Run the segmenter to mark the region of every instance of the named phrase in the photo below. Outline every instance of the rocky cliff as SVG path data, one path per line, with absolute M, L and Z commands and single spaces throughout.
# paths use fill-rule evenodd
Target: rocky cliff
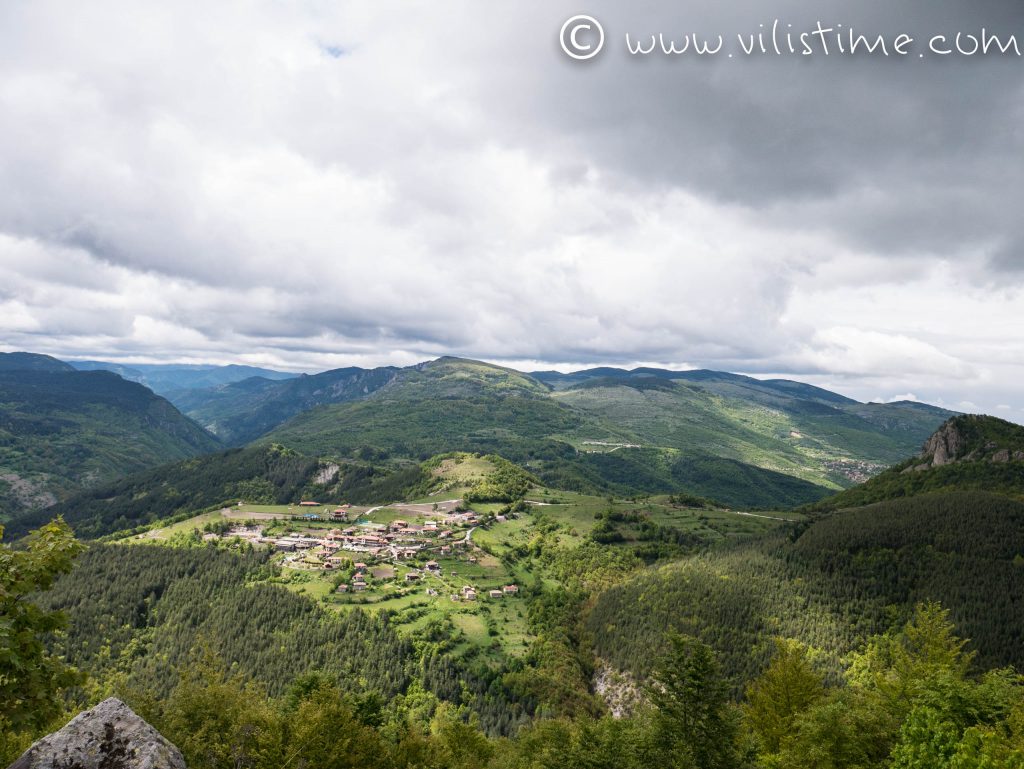
M 920 461 L 906 468 L 904 472 L 925 470 L 958 462 L 985 461 L 1004 463 L 1015 461 L 1024 461 L 1024 427 L 992 417 L 976 415 L 961 415 L 948 420 L 926 442 L 919 457 Z

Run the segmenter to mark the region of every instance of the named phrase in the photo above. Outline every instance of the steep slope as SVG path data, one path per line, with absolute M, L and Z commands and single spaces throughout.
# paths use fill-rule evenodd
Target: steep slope
M 228 445 L 241 445 L 252 441 L 296 415 L 321 405 L 345 402 L 360 399 L 388 384 L 395 378 L 398 369 L 387 367 L 370 370 L 352 367 L 296 377 L 282 381 L 274 381 L 261 377 L 254 377 L 212 388 L 178 392 L 173 395 L 175 404 L 187 414 L 219 437 Z
M 1024 661 L 1021 633 L 1024 622 L 1024 604 L 1017 599 L 1024 587 L 1024 504 L 1002 496 L 978 492 L 959 492 L 888 502 L 848 511 L 760 540 L 736 544 L 642 573 L 602 593 L 586 620 L 598 654 L 622 669 L 644 675 L 654 654 L 636 655 L 636 649 L 657 650 L 668 630 L 696 634 L 719 650 L 730 672 L 739 678 L 752 675 L 768 656 L 772 636 L 795 637 L 822 651 L 835 671 L 841 658 L 870 635 L 901 623 L 915 603 L 927 600 L 942 601 L 965 636 L 971 638 L 981 666 L 1021 665 Z
M 0 371 L 0 515 L 9 518 L 52 503 L 79 488 L 92 486 L 135 471 L 165 462 L 217 450 L 219 442 L 181 414 L 170 403 L 139 384 L 128 382 L 109 372 L 77 372 L 47 364 L 48 370 L 39 370 L 37 359 L 27 361 L 34 368 Z
M 813 509 L 827 511 L 929 493 L 974 489 L 1001 493 L 1024 500 L 1024 427 L 991 416 L 961 415 L 947 420 L 925 443 L 919 454 L 899 463 L 864 483 L 821 501 Z

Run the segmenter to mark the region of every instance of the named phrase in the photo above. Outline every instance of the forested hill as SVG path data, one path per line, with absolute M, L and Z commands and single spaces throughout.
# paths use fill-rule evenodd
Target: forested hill
M 61 372 L 74 371 L 73 367 L 64 362 L 46 355 L 23 352 L 14 352 L 12 353 L 0 353 L 0 372 L 21 371 L 40 371 Z
M 22 516 L 8 526 L 8 536 L 19 536 L 61 514 L 81 538 L 92 538 L 146 524 L 165 518 L 244 500 L 252 504 L 287 504 L 309 498 L 322 501 L 385 502 L 403 498 L 424 481 L 424 471 L 417 465 L 402 467 L 382 467 L 360 462 L 336 463 L 315 459 L 275 445 L 232 450 L 164 465 L 83 491 L 56 505 Z
M 1024 503 L 984 492 L 960 492 L 890 501 L 837 514 L 761 540 L 745 542 L 642 572 L 601 594 L 586 620 L 597 654 L 621 668 L 644 676 L 656 654 L 637 654 L 637 649 L 656 650 L 669 629 L 698 636 L 717 649 L 735 682 L 752 676 L 768 657 L 774 636 L 796 638 L 817 648 L 837 671 L 840 659 L 869 636 L 902 621 L 916 601 L 938 600 L 950 610 L 956 623 L 973 641 L 980 667 L 1024 665 L 1024 604 L 1017 599 L 1024 589 Z
M 44 356 L 23 355 L 0 358 L 0 518 L 11 518 L 59 500 L 78 489 L 91 487 L 148 467 L 216 450 L 220 445 L 217 439 L 192 422 L 165 400 L 139 384 L 128 382 L 109 372 L 80 372 Z
M 1024 427 L 995 417 L 979 415 L 959 415 L 948 420 L 926 441 L 920 453 L 903 461 L 864 483 L 818 502 L 810 509 L 827 511 L 931 493 L 973 489 L 999 493 L 1024 500 Z
M 444 358 L 395 372 L 390 382 L 363 396 L 305 411 L 262 438 L 313 455 L 355 456 L 369 452 L 417 459 L 452 450 L 496 453 L 527 465 L 549 485 L 581 491 L 624 494 L 688 491 L 738 506 L 790 506 L 809 502 L 868 477 L 916 449 L 951 412 L 917 404 L 863 404 L 798 382 L 760 380 L 716 372 L 690 372 L 597 370 L 598 376 L 571 375 L 568 381 L 545 375 L 541 378 L 481 362 Z M 758 499 L 758 490 L 767 479 L 775 491 Z

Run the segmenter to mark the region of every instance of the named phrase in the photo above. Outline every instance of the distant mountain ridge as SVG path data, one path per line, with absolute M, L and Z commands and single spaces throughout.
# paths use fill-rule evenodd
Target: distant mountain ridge
M 552 486 L 618 493 L 666 493 L 695 482 L 703 485 L 686 490 L 733 504 L 747 506 L 769 479 L 739 466 L 795 478 L 807 486 L 794 485 L 780 496 L 771 495 L 765 506 L 807 503 L 863 479 L 908 455 L 952 412 L 916 404 L 866 404 L 808 385 L 782 380 L 766 381 L 720 372 L 666 372 L 650 368 L 631 372 L 605 368 L 565 375 L 555 372 L 529 374 L 476 361 L 443 358 L 391 372 L 389 380 L 376 390 L 300 412 L 258 440 L 282 443 L 305 453 L 353 456 L 366 452 L 416 459 L 451 450 L 493 452 L 528 465 Z M 715 477 L 729 477 L 728 483 L 715 483 Z
M 129 365 L 95 360 L 71 361 L 69 365 L 80 371 L 105 370 L 116 373 L 125 379 L 143 384 L 158 394 L 167 397 L 174 402 L 174 395 L 192 390 L 223 385 L 254 377 L 272 380 L 282 380 L 294 378 L 296 374 L 251 366 L 231 364 L 222 366 L 195 364 L 133 364 Z
M 625 383 L 653 379 L 698 383 L 715 382 L 771 390 L 812 400 L 819 400 L 830 403 L 857 404 L 855 400 L 821 388 L 796 381 L 780 379 L 762 380 L 739 374 L 704 369 L 686 370 L 682 371 L 642 367 L 629 370 L 610 367 L 599 367 L 565 374 L 555 371 L 530 372 L 532 376 L 556 389 L 565 389 L 597 379 L 612 380 L 621 380 Z
M 50 356 L 25 352 L 13 352 L 11 353 L 0 353 L 0 372 L 13 371 L 72 371 L 75 369 L 71 365 Z
M 167 397 L 186 414 L 229 446 L 278 443 L 311 457 L 401 462 L 421 461 L 440 452 L 463 451 L 499 454 L 526 466 L 554 487 L 627 495 L 686 491 L 741 507 L 785 507 L 810 503 L 865 479 L 906 457 L 953 412 L 917 403 L 865 404 L 811 385 L 787 380 L 761 380 L 728 372 L 598 368 L 566 374 L 547 372 L 526 373 L 478 361 L 444 357 L 407 367 L 347 368 L 280 379 L 247 376 L 245 367 L 152 367 L 162 375 L 177 377 L 183 370 L 193 385 L 205 378 L 244 377 L 211 386 L 174 390 Z M 65 367 L 49 358 L 45 366 Z

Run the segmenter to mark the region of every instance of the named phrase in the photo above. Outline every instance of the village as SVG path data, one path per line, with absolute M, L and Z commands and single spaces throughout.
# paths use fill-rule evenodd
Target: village
M 483 589 L 470 576 L 482 576 L 477 566 L 481 554 L 472 541 L 474 531 L 482 524 L 504 523 L 506 515 L 483 515 L 461 507 L 457 499 L 429 505 L 399 504 L 356 511 L 349 505 L 340 505 L 327 512 L 319 502 L 303 501 L 299 505 L 302 511 L 288 517 L 284 525 L 277 516 L 270 521 L 240 520 L 225 530 L 203 534 L 204 541 L 236 541 L 273 549 L 282 556 L 281 564 L 289 569 L 317 573 L 322 577 L 337 575 L 332 584 L 336 599 L 402 586 L 406 595 L 418 587 L 429 597 L 447 596 L 452 602 L 474 602 L 483 597 L 498 600 L 519 594 L 518 584 L 502 584 Z M 239 512 L 231 515 L 236 518 L 245 514 Z M 460 579 L 460 568 L 466 572 Z

